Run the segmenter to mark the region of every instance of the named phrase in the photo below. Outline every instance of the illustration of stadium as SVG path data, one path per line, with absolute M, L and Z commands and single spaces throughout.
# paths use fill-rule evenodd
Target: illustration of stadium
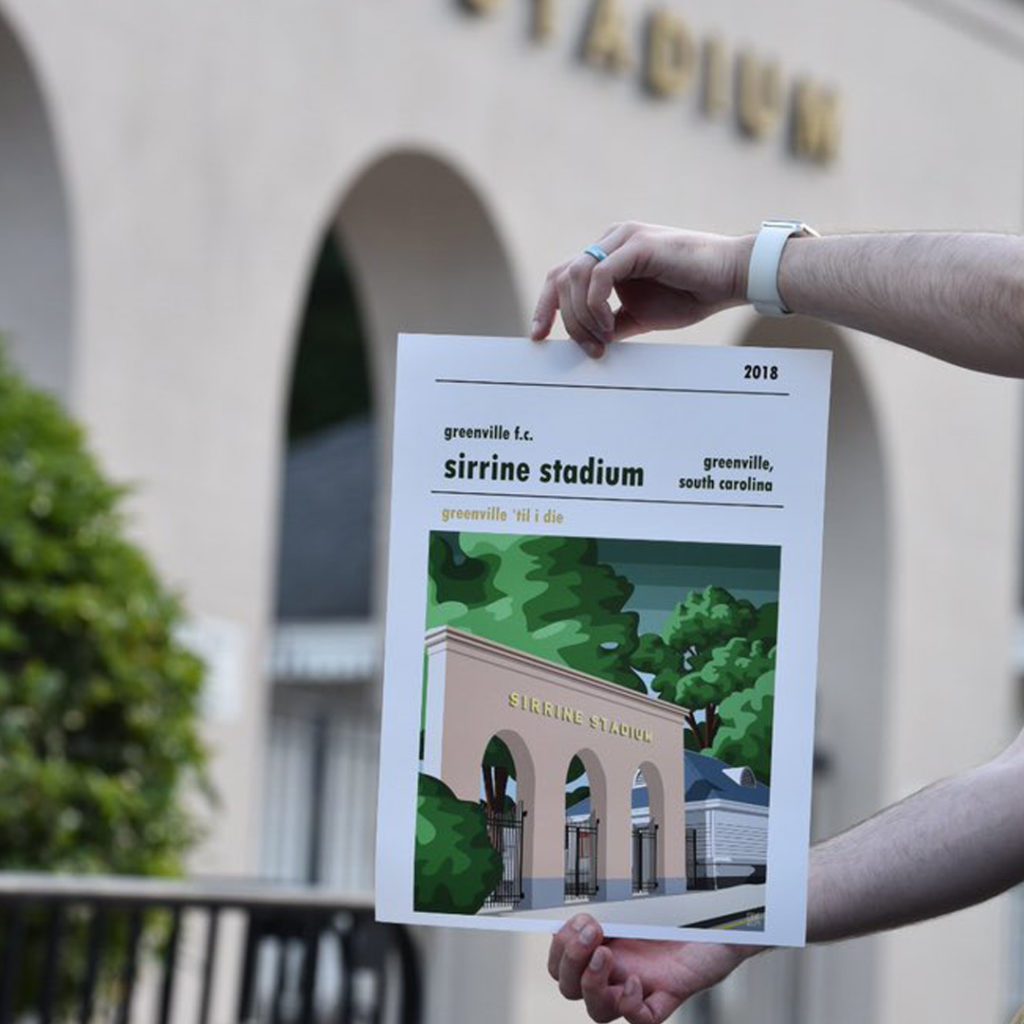
M 778 547 L 441 532 L 431 536 L 420 759 L 415 890 L 416 909 L 440 912 L 568 918 L 584 903 L 595 916 L 620 922 L 761 928 L 766 877 L 779 562 Z

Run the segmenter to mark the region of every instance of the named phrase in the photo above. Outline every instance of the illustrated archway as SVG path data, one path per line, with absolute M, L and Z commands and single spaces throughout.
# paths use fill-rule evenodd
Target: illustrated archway
M 567 899 L 603 899 L 607 888 L 601 886 L 603 866 L 607 859 L 607 780 L 599 756 L 591 749 L 585 748 L 575 752 L 568 762 L 565 774 L 565 825 L 564 840 L 565 862 L 565 895 Z M 579 803 L 572 802 L 573 789 L 585 780 L 587 798 Z M 586 815 L 579 813 L 580 804 L 587 810 Z
M 668 816 L 671 812 L 665 805 L 665 788 L 661 773 L 656 764 L 645 760 L 638 766 L 630 798 L 631 824 L 631 865 L 632 893 L 636 895 L 654 892 L 664 887 L 666 883 L 664 868 L 666 862 L 664 846 Z
M 524 899 L 523 880 L 527 870 L 525 831 L 534 799 L 535 773 L 529 751 L 521 736 L 513 730 L 502 729 L 488 741 L 482 754 L 481 802 L 483 806 L 489 839 L 501 859 L 502 873 L 499 882 L 488 898 L 486 905 L 493 907 L 514 908 Z M 532 870 L 532 849 L 530 864 Z
M 36 383 L 66 401 L 71 397 L 72 373 L 73 287 L 70 219 L 59 155 L 44 95 L 29 56 L 4 16 L 0 13 L 0 136 L 3 140 L 3 171 L 0 175 L 0 323 L 0 332 L 16 363 Z

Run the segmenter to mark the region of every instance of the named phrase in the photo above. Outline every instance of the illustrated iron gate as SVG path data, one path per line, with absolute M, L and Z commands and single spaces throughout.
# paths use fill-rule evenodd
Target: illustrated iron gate
M 598 858 L 597 854 L 599 819 L 592 822 L 567 822 L 565 828 L 565 896 L 570 897 L 589 897 L 595 895 L 598 890 Z
M 486 813 L 487 828 L 491 844 L 500 855 L 502 864 L 502 876 L 497 886 L 487 898 L 484 905 L 492 907 L 516 907 L 524 897 L 522 884 L 523 832 L 524 821 L 527 811 L 518 809 L 502 814 Z
M 697 828 L 688 826 L 685 831 L 687 889 L 703 888 L 702 880 L 698 878 L 697 837 Z
M 658 887 L 657 842 L 658 825 L 652 822 L 644 826 L 634 826 L 632 832 L 632 890 L 634 894 L 654 892 Z

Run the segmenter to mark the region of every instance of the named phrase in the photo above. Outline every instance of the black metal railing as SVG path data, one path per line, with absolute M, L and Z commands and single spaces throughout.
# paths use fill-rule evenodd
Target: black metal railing
M 652 893 L 658 888 L 657 841 L 658 824 L 652 822 L 643 826 L 634 826 L 632 832 L 632 890 L 634 894 Z
M 565 826 L 565 897 L 592 897 L 598 892 L 598 832 L 600 823 L 599 819 L 591 822 L 567 822 Z
M 524 898 L 522 873 L 524 820 L 528 812 L 517 810 L 504 814 L 494 814 L 488 810 L 486 818 L 491 844 L 500 855 L 502 864 L 502 876 L 498 884 L 485 901 L 485 907 L 514 909 Z
M 417 953 L 406 928 L 375 923 L 371 901 L 314 888 L 287 888 L 256 884 L 170 882 L 147 879 L 0 873 L 0 1024 L 17 1021 L 131 1024 L 136 1021 L 180 1022 L 302 1022 L 306 1024 L 418 1024 L 421 1008 L 420 973 Z
M 685 830 L 686 867 L 687 889 L 694 889 L 703 888 L 706 881 L 703 877 L 702 865 L 698 860 L 698 843 L 697 828 L 688 825 Z

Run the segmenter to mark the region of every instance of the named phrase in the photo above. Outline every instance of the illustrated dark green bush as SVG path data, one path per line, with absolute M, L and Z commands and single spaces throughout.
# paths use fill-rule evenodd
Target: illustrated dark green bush
M 81 431 L 52 399 L 22 383 L 0 349 L 0 870 L 123 873 L 166 876 L 181 873 L 183 856 L 197 838 L 196 824 L 186 806 L 186 793 L 207 790 L 205 756 L 198 729 L 202 666 L 174 637 L 183 613 L 178 601 L 161 584 L 145 556 L 128 540 L 120 505 L 125 492 L 107 481 L 86 449 Z
M 443 913 L 473 914 L 479 910 L 502 877 L 501 858 L 490 842 L 483 808 L 479 803 L 459 800 L 443 782 L 422 772 L 419 777 L 416 835 L 414 901 L 416 910 Z

